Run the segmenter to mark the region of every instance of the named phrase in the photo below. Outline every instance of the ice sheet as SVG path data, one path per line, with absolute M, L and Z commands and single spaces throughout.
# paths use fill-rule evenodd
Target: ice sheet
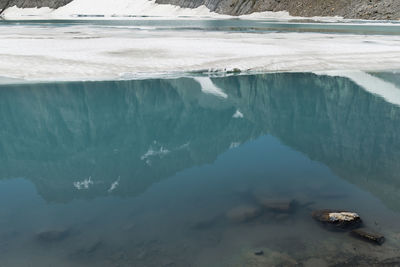
M 400 36 L 392 35 L 376 35 L 328 34 L 318 33 L 274 32 L 262 33 L 183 30 L 179 31 L 142 29 L 127 26 L 79 25 L 57 27 L 37 25 L 25 25 L 11 24 L 0 28 L 0 77 L 39 81 L 62 80 L 97 80 L 134 78 L 175 75 L 180 76 L 192 72 L 210 72 L 222 73 L 226 71 L 259 72 L 292 71 L 359 70 L 377 70 L 400 69 Z

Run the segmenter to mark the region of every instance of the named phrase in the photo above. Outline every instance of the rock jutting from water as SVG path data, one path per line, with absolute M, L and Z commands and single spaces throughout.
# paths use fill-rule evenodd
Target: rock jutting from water
M 348 230 L 357 228 L 361 226 L 362 222 L 361 218 L 357 213 L 353 212 L 346 211 L 330 210 L 317 210 L 312 213 L 312 217 L 316 220 L 320 222 L 325 226 L 329 227 L 333 229 L 337 229 Z

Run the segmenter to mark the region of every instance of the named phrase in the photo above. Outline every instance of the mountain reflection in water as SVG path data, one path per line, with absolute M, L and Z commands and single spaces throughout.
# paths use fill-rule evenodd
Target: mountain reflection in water
M 368 93 L 348 79 L 299 73 L 281 74 L 252 75 L 212 79 L 213 84 L 228 95 L 226 99 L 203 93 L 200 85 L 195 79 L 150 80 L 102 82 L 63 83 L 1 86 L 0 169 L 0 178 L 25 177 L 33 182 L 44 199 L 51 202 L 65 202 L 77 197 L 93 197 L 106 195 L 110 185 L 119 177 L 124 186 L 116 194 L 130 196 L 138 195 L 154 183 L 168 177 L 177 172 L 193 166 L 211 163 L 222 153 L 235 144 L 241 144 L 267 134 L 275 136 L 285 144 L 328 166 L 339 176 L 375 194 L 393 209 L 400 210 L 400 113 L 400 108 L 385 101 L 381 98 Z M 90 191 L 79 192 L 70 186 L 74 181 L 95 177 L 105 183 L 95 185 Z M 238 110 L 244 118 L 238 119 L 233 116 Z
M 13 204 L 0 210 L 18 223 L 9 222 L 4 229 L 14 229 L 2 234 L 5 243 L 0 243 L 0 254 L 7 254 L 8 266 L 18 266 L 18 261 L 4 251 L 21 250 L 31 256 L 34 267 L 39 262 L 54 262 L 32 248 L 25 239 L 40 227 L 68 225 L 71 236 L 61 248 L 54 247 L 53 256 L 66 258 L 63 266 L 111 265 L 109 255 L 116 266 L 170 266 L 190 266 L 212 266 L 222 257 L 226 266 L 232 266 L 231 253 L 244 250 L 241 246 L 265 246 L 258 232 L 251 232 L 244 226 L 231 226 L 221 219 L 221 210 L 240 203 L 239 199 L 249 199 L 249 191 L 265 190 L 272 194 L 294 195 L 301 201 L 326 201 L 316 206 L 335 205 L 371 212 L 365 216 L 370 225 L 381 221 L 384 234 L 393 233 L 388 238 L 390 247 L 376 251 L 379 259 L 391 258 L 398 247 L 394 245 L 400 236 L 394 235 L 400 204 L 400 107 L 381 97 L 370 93 L 349 78 L 303 73 L 278 73 L 208 78 L 203 77 L 191 78 L 102 82 L 82 82 L 0 85 L 0 178 L 3 184 L 3 200 Z M 331 251 L 328 242 L 325 247 L 314 243 L 325 235 L 324 230 L 311 230 L 309 210 L 299 212 L 299 221 L 289 217 L 290 227 L 280 222 L 275 226 L 267 223 L 271 240 L 267 242 L 296 260 L 305 260 L 305 248 L 311 249 L 310 255 Z M 37 200 L 29 212 L 15 215 L 22 202 L 13 192 L 32 192 L 23 181 L 9 178 L 23 178 L 32 182 L 44 203 Z M 30 226 L 23 224 L 35 209 L 48 217 L 32 221 Z M 395 74 L 370 74 L 394 84 L 399 80 Z M 161 194 L 171 194 L 170 203 L 155 197 Z M 295 234 L 302 242 L 293 241 L 293 236 L 277 237 L 278 232 L 284 235 Z M 254 231 L 267 231 L 258 224 L 252 225 Z M 191 232 L 195 229 L 209 229 L 201 234 Z M 251 266 L 262 266 L 271 262 L 259 262 Z M 303 233 L 308 231 L 315 231 L 315 237 Z M 369 192 L 383 202 L 382 206 Z M 361 247 L 365 253 L 369 256 L 367 247 Z M 194 178 L 197 185 L 190 186 Z M 18 181 L 13 185 L 6 181 Z M 117 231 L 129 231 L 120 235 Z

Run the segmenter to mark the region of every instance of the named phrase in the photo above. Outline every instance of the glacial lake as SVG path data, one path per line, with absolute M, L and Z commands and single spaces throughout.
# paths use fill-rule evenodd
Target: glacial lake
M 308 73 L 277 73 L 218 77 L 198 76 L 169 79 L 149 79 L 125 81 L 83 82 L 53 82 L 0 85 L 0 242 L 0 266 L 79 266 L 385 266 L 399 266 L 400 262 L 400 110 L 399 102 L 400 74 L 396 72 L 370 72 L 363 74 L 371 83 L 366 87 L 359 81 L 349 78 Z M 311 217 L 312 210 L 337 209 L 358 212 L 366 226 L 385 236 L 386 242 L 380 246 L 353 237 L 346 231 L 329 231 Z M 261 199 L 288 201 L 294 205 L 285 212 L 264 208 Z M 238 211 L 247 211 L 244 217 Z

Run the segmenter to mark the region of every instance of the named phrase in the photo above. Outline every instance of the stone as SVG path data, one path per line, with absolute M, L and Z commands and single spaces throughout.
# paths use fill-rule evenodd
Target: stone
M 234 68 L 230 71 L 228 72 L 230 73 L 239 73 L 242 71 L 238 68 Z
M 58 242 L 63 240 L 69 235 L 70 231 L 68 230 L 48 230 L 50 231 L 45 231 L 41 232 L 36 235 L 36 239 L 41 242 Z
M 245 205 L 241 205 L 239 206 L 234 208 L 229 211 L 228 211 L 226 215 L 229 220 L 236 222 L 243 222 L 251 220 L 261 215 L 261 210 L 260 208 L 256 206 Z
M 267 210 L 274 212 L 281 213 L 290 213 L 294 211 L 295 206 L 296 202 L 295 200 L 285 199 L 274 199 L 263 197 L 257 197 L 257 202 Z
M 256 251 L 255 250 L 254 255 L 259 256 L 263 255 L 264 254 L 263 250 L 258 250 L 260 251 Z
M 355 229 L 351 231 L 351 234 L 354 236 L 359 238 L 376 244 L 381 245 L 383 244 L 385 240 L 384 236 L 378 233 L 376 233 L 366 228 L 362 228 L 358 229 Z
M 312 213 L 312 217 L 316 220 L 322 223 L 323 225 L 339 229 L 347 230 L 348 229 L 354 229 L 360 227 L 362 223 L 362 221 L 360 217 L 357 213 L 353 212 L 346 211 L 328 210 L 317 210 Z

